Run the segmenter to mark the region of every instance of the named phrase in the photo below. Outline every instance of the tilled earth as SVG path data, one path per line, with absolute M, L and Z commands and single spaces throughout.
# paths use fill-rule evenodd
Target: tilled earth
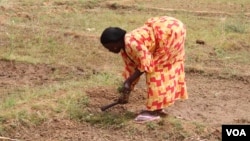
M 215 75 L 202 75 L 199 73 L 187 70 L 186 76 L 189 96 L 189 99 L 184 101 L 178 101 L 173 105 L 166 109 L 169 115 L 185 121 L 193 121 L 206 124 L 214 128 L 213 129 L 215 130 L 207 132 L 217 132 L 214 136 L 220 137 L 220 124 L 234 123 L 249 124 L 250 122 L 250 111 L 249 107 L 250 101 L 250 84 L 248 80 L 244 79 L 245 80 L 230 78 L 222 78 Z M 79 124 L 69 120 L 54 118 L 36 127 L 24 128 L 8 133 L 8 136 L 15 138 L 27 140 L 85 140 L 122 140 L 126 140 L 141 139 L 146 140 L 152 138 L 151 136 L 144 135 L 133 137 L 135 136 L 128 137 L 114 130 L 110 131 L 106 129 L 97 128 L 86 123 Z M 30 85 L 39 85 L 61 81 L 68 75 L 71 74 L 71 80 L 74 76 L 76 78 L 80 75 L 84 75 L 84 71 L 80 69 L 76 69 L 59 66 L 51 66 L 43 64 L 39 64 L 35 65 L 12 61 L 0 60 L 0 83 L 1 95 L 3 96 L 8 88 L 15 86 Z M 115 87 L 109 87 L 107 88 L 101 87 L 85 90 L 90 100 L 88 107 L 89 112 L 96 113 L 101 112 L 100 107 L 114 101 L 117 97 L 117 93 Z M 121 114 L 128 111 L 131 112 L 136 113 L 143 109 L 146 96 L 146 90 L 143 78 L 132 93 L 128 104 L 124 105 L 118 105 L 107 110 L 106 112 Z M 113 135 L 109 133 L 113 131 Z M 51 75 L 57 73 L 57 75 Z

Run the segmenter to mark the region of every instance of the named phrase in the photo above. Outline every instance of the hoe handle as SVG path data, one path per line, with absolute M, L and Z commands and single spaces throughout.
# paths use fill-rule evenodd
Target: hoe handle
M 120 103 L 117 101 L 116 101 L 112 103 L 101 107 L 101 110 L 104 111 Z

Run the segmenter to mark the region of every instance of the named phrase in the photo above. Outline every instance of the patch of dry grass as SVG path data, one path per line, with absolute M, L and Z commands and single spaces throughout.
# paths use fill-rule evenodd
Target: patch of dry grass
M 81 99 L 85 96 L 83 90 L 101 85 L 114 85 L 121 80 L 120 74 L 121 70 L 122 62 L 119 56 L 108 53 L 99 43 L 99 36 L 103 29 L 109 26 L 119 26 L 129 31 L 143 24 L 146 19 L 153 16 L 167 15 L 176 17 L 180 19 L 187 25 L 188 35 L 186 45 L 187 66 L 191 66 L 195 69 L 204 71 L 208 68 L 213 68 L 217 71 L 229 73 L 233 75 L 243 73 L 239 67 L 245 70 L 249 69 L 250 56 L 248 52 L 250 47 L 249 43 L 250 31 L 249 19 L 244 15 L 249 12 L 250 4 L 248 0 L 232 1 L 221 0 L 213 1 L 206 0 L 198 3 L 194 0 L 188 1 L 174 0 L 164 1 L 156 0 L 120 2 L 116 1 L 112 2 L 96 0 L 95 1 L 79 0 L 60 0 L 48 1 L 40 0 L 6 1 L 2 0 L 0 3 L 0 46 L 1 58 L 20 61 L 37 64 L 37 63 L 54 64 L 77 67 L 81 67 L 88 71 L 98 74 L 86 80 L 71 80 L 44 87 L 26 88 L 20 88 L 22 92 L 12 90 L 18 94 L 23 94 L 21 98 L 13 95 L 6 96 L 0 107 L 2 112 L 0 116 L 0 136 L 4 131 L 4 124 L 9 120 L 16 124 L 31 124 L 38 125 L 52 116 L 58 116 L 62 118 L 82 119 L 81 108 L 87 103 L 87 99 Z M 202 133 L 207 134 L 203 126 L 198 123 L 186 123 L 191 125 L 195 125 L 195 134 L 187 132 L 186 128 L 180 120 L 169 119 L 165 122 L 146 125 L 146 134 L 162 128 L 161 124 L 172 123 L 168 126 L 175 128 L 166 135 L 159 135 L 166 139 L 179 139 L 181 140 L 197 136 Z M 126 124 L 129 116 L 125 117 L 122 121 L 113 121 L 109 119 L 116 118 L 116 115 L 105 115 L 102 117 L 96 117 L 92 119 L 84 119 L 90 122 L 94 122 L 102 125 L 107 123 L 113 125 L 119 122 Z M 127 134 L 144 134 L 145 132 L 131 125 Z M 202 40 L 206 43 L 203 45 L 195 43 L 198 40 Z M 202 10 L 206 10 L 209 14 L 199 13 Z M 58 101 L 56 100 L 58 92 L 60 96 Z M 177 134 L 180 130 L 183 131 L 181 135 Z M 209 13 L 209 11 L 215 11 L 218 13 Z M 39 102 L 42 98 L 45 102 Z M 35 105 L 30 103 L 38 102 Z M 42 110 L 46 109 L 49 113 Z M 229 12 L 235 15 L 227 14 Z M 220 11 L 226 12 L 221 14 Z

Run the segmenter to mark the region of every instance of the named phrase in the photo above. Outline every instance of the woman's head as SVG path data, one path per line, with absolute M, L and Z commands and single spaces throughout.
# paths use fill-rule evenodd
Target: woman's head
M 118 27 L 109 27 L 107 28 L 103 31 L 101 36 L 100 41 L 104 47 L 108 49 L 110 51 L 114 53 L 119 53 L 122 48 L 124 48 L 125 44 L 124 46 L 124 37 L 126 33 L 126 31 Z

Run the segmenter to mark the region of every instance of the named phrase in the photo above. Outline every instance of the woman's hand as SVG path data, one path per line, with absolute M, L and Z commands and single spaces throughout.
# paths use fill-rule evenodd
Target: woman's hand
M 122 94 L 121 92 L 119 99 L 118 97 L 118 102 L 121 104 L 127 104 L 129 102 L 129 98 L 130 94 L 129 93 L 127 94 Z
M 120 104 L 124 104 L 128 103 L 129 99 L 129 97 L 131 90 L 131 82 L 128 81 L 130 80 L 126 80 L 123 84 L 124 85 L 120 88 L 119 89 L 120 96 L 118 100 Z
M 120 91 L 121 95 L 118 100 L 121 104 L 125 104 L 128 103 L 129 95 L 132 89 L 132 83 L 137 79 L 144 73 L 142 72 L 141 72 L 137 69 L 135 69 L 135 72 L 127 79 L 126 80 L 123 84 L 121 88 L 119 88 L 119 93 Z
M 124 93 L 131 93 L 129 92 L 133 89 L 131 87 L 133 82 L 140 77 L 143 73 L 144 72 L 141 72 L 136 68 L 134 73 L 128 78 L 126 80 L 123 84 L 122 91 Z
M 130 93 L 131 89 L 131 85 L 132 83 L 128 80 L 126 80 L 123 85 L 122 92 L 123 94 L 127 94 Z
M 124 94 L 130 93 L 131 89 L 131 82 L 127 80 L 121 85 L 122 86 L 117 88 L 119 89 L 117 89 L 119 93 Z

